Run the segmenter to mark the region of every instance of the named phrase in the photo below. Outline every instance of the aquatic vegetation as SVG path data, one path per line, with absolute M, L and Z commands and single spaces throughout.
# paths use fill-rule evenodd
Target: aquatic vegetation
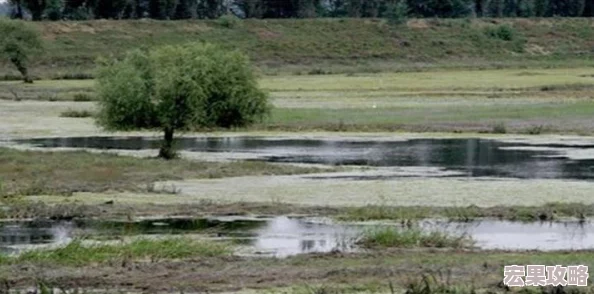
M 471 246 L 473 242 L 468 236 L 455 236 L 439 231 L 424 231 L 418 228 L 410 228 L 382 227 L 372 229 L 364 233 L 362 237 L 357 243 L 365 247 L 393 247 L 406 248 L 421 247 L 444 248 L 448 247 L 459 248 Z

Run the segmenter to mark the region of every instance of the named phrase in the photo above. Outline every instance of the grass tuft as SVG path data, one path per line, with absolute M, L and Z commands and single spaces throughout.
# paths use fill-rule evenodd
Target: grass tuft
M 381 228 L 376 228 L 365 232 L 358 244 L 370 248 L 384 247 L 405 248 L 427 247 L 432 248 L 464 248 L 472 245 L 472 240 L 465 236 L 453 236 L 444 232 L 436 231 L 425 232 L 417 228 L 409 228 L 405 229 L 390 227 L 385 227 Z
M 451 280 L 452 272 L 448 272 L 445 276 L 442 272 L 438 272 L 438 274 L 430 273 L 423 273 L 420 278 L 410 279 L 407 284 L 405 294 L 476 294 L 474 287 L 470 287 L 458 285 L 452 285 Z
M 95 100 L 93 96 L 86 93 L 75 93 L 73 97 L 73 101 L 78 102 L 86 102 Z
M 84 118 L 93 117 L 94 114 L 91 112 L 87 110 L 74 110 L 70 109 L 66 111 L 65 111 L 60 114 L 60 117 L 75 118 Z
M 507 129 L 504 123 L 502 122 L 498 122 L 500 123 L 495 124 L 492 129 L 492 133 L 497 134 L 503 134 L 507 133 Z

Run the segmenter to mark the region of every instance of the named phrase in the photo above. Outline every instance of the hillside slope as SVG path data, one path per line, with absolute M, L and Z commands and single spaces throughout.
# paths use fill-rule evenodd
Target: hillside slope
M 406 25 L 390 26 L 382 19 L 326 19 L 244 20 L 230 27 L 216 20 L 168 21 L 143 20 L 129 21 L 42 22 L 36 23 L 47 43 L 47 53 L 34 63 L 33 73 L 39 75 L 73 74 L 90 71 L 97 56 L 122 53 L 129 49 L 144 46 L 181 43 L 191 41 L 206 41 L 241 50 L 250 55 L 258 66 L 268 71 L 285 71 L 293 73 L 304 70 L 313 72 L 340 71 L 349 68 L 359 71 L 375 71 L 385 69 L 410 69 L 422 67 L 483 67 L 584 65 L 591 62 L 594 45 L 594 20 L 584 18 L 546 19 L 504 19 L 410 20 Z M 2 74 L 14 73 L 11 67 L 3 66 Z

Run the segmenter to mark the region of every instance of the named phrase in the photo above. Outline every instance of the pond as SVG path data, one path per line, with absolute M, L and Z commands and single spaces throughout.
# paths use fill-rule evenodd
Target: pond
M 0 227 L 0 253 L 11 253 L 33 248 L 38 244 L 66 244 L 82 231 L 87 236 L 94 236 L 100 240 L 124 235 L 148 236 L 158 234 L 201 234 L 206 238 L 231 240 L 245 248 L 244 253 L 266 256 L 286 257 L 298 254 L 319 252 L 320 253 L 336 250 L 345 252 L 358 250 L 355 243 L 367 230 L 375 229 L 379 225 L 335 223 L 302 218 L 277 217 L 265 219 L 236 217 L 232 218 L 188 219 L 169 219 L 147 220 L 135 222 L 107 222 L 85 221 L 61 222 L 3 222 Z M 476 246 L 486 249 L 529 250 L 573 250 L 594 248 L 594 225 L 589 222 L 556 222 L 528 223 L 493 220 L 486 220 L 471 222 L 450 222 L 438 220 L 424 220 L 418 223 L 421 230 L 447 232 L 454 235 L 468 235 L 476 241 Z M 398 229 L 404 229 L 399 225 L 394 225 Z
M 416 139 L 401 141 L 363 141 L 308 139 L 293 139 L 250 137 L 235 137 L 231 138 L 180 138 L 175 141 L 179 149 L 192 152 L 243 153 L 253 154 L 259 160 L 273 162 L 326 164 L 331 165 L 357 165 L 379 167 L 435 167 L 458 172 L 467 177 L 506 177 L 526 179 L 563 179 L 586 180 L 594 179 L 594 159 L 573 160 L 564 155 L 567 149 L 594 150 L 594 145 L 567 146 L 543 145 L 535 146 L 517 143 L 506 143 L 494 140 L 469 138 L 465 139 Z M 160 141 L 156 138 L 134 137 L 76 137 L 72 138 L 43 138 L 16 141 L 18 143 L 50 148 L 64 147 L 76 148 L 136 150 L 159 148 Z

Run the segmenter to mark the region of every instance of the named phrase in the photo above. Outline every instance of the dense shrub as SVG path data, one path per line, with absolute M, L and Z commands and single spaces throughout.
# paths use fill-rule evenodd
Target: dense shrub
M 224 15 L 217 19 L 217 22 L 220 26 L 228 28 L 233 28 L 237 26 L 239 24 L 240 20 L 236 17 L 232 15 Z
M 516 35 L 515 30 L 510 26 L 505 24 L 503 25 L 499 25 L 494 27 L 490 27 L 485 30 L 485 33 L 490 37 L 506 41 L 510 41 L 514 40 Z

